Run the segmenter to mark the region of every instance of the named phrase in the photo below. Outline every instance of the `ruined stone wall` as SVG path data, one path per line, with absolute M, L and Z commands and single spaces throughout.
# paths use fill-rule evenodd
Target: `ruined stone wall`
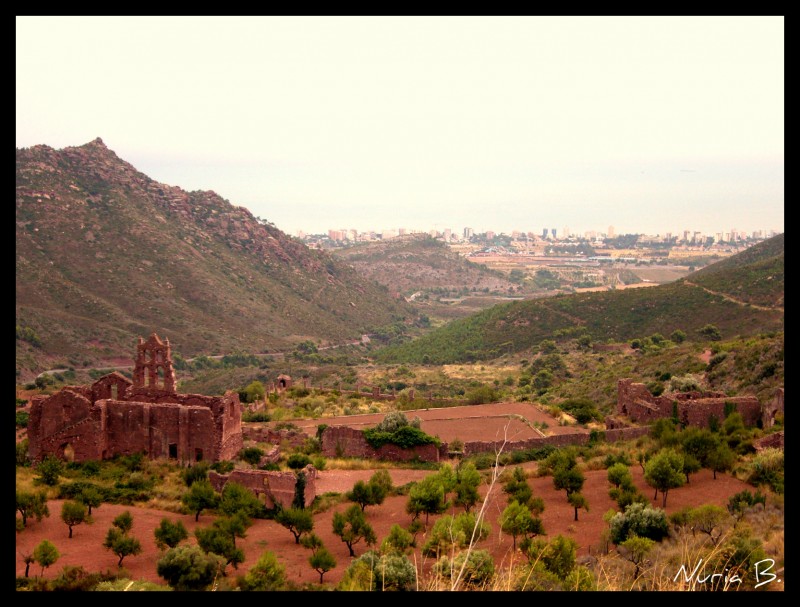
M 28 426 L 29 458 L 36 463 L 49 454 L 63 454 L 64 446 L 69 445 L 75 450 L 75 460 L 98 459 L 97 430 L 97 418 L 92 416 L 92 404 L 85 394 L 71 388 L 66 388 L 50 396 L 36 396 L 32 398 Z
M 96 404 L 106 408 L 105 436 L 106 442 L 104 458 L 131 454 L 142 451 L 152 458 L 173 458 L 183 462 L 196 461 L 200 459 L 216 461 L 218 451 L 217 440 L 212 411 L 206 407 L 186 406 L 174 403 L 145 403 L 105 400 Z
M 721 392 L 713 391 L 674 393 L 653 397 L 644 384 L 634 383 L 629 379 L 621 379 L 618 383 L 618 393 L 617 414 L 626 416 L 634 421 L 642 423 L 652 423 L 658 419 L 673 417 L 673 408 L 677 408 L 678 418 L 682 424 L 708 428 L 710 418 L 714 416 L 720 422 L 724 421 L 726 404 L 735 404 L 735 410 L 741 414 L 745 424 L 752 426 L 756 425 L 761 416 L 761 407 L 756 396 L 730 397 Z
M 504 446 L 502 441 L 472 441 L 464 443 L 464 455 L 467 456 L 479 453 L 495 453 L 502 447 L 504 452 L 541 448 L 546 446 L 561 447 L 571 445 L 586 445 L 589 441 L 589 433 L 577 433 L 552 435 L 544 437 L 534 437 L 519 441 L 512 441 L 506 442 Z
M 408 461 L 416 459 L 435 462 L 440 460 L 440 448 L 435 445 L 420 445 L 407 450 L 391 444 L 382 445 L 378 450 L 368 444 L 361 430 L 340 426 L 332 426 L 325 429 L 322 435 L 322 454 L 327 457 L 354 457 L 395 461 Z
M 278 505 L 284 508 L 291 508 L 295 495 L 297 479 L 295 472 L 252 470 L 244 470 L 240 469 L 232 471 L 229 475 L 221 475 L 212 470 L 209 471 L 209 480 L 216 491 L 222 492 L 227 482 L 235 482 L 248 488 L 271 509 Z M 301 470 L 305 476 L 304 498 L 306 507 L 310 506 L 316 496 L 316 480 L 319 473 L 313 466 L 309 465 Z
M 746 426 L 755 426 L 761 418 L 761 406 L 756 396 L 744 396 L 742 397 L 702 398 L 692 401 L 678 403 L 678 413 L 681 424 L 687 426 L 708 427 L 710 418 L 715 417 L 720 424 L 725 418 L 725 409 L 727 404 L 735 405 L 735 411 L 741 414 Z
M 619 379 L 618 384 L 618 391 L 617 414 L 629 417 L 634 420 L 651 421 L 660 417 L 672 415 L 671 404 L 655 399 L 643 383 L 635 383 L 630 379 Z M 670 407 L 667 413 L 662 408 L 666 406 Z
M 269 427 L 260 422 L 246 422 L 242 424 L 242 435 L 244 439 L 249 440 L 276 445 L 279 445 L 285 441 L 290 447 L 294 448 L 302 446 L 305 442 L 309 435 L 299 430 L 292 430 L 288 429 L 276 430 Z
M 215 455 L 218 460 L 233 460 L 243 448 L 243 440 L 241 427 L 242 421 L 242 406 L 237 393 L 232 391 L 227 391 L 221 399 L 216 399 L 215 405 L 212 409 L 215 415 L 216 429 L 216 448 Z
M 128 392 L 134 383 L 118 372 L 114 372 L 102 377 L 91 385 L 91 398 L 92 402 L 104 399 L 112 399 L 125 400 Z
M 756 451 L 761 451 L 767 448 L 773 448 L 784 449 L 784 430 L 767 435 L 753 442 L 753 446 Z
M 784 413 L 784 388 L 778 388 L 773 399 L 763 407 L 762 421 L 764 428 L 769 428 L 773 426 L 775 422 L 775 417 L 779 412 L 782 416 Z

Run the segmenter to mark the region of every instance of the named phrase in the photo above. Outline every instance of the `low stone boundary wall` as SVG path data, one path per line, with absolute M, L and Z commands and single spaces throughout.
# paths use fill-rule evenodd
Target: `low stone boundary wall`
M 332 426 L 325 429 L 322 434 L 322 454 L 326 457 L 354 457 L 395 461 L 407 461 L 417 459 L 428 462 L 438 462 L 442 454 L 446 453 L 446 445 L 442 445 L 441 448 L 431 444 L 417 446 L 410 449 L 405 449 L 392 444 L 382 445 L 378 450 L 369 445 L 361 430 L 340 426 Z
M 425 445 L 409 449 L 403 449 L 393 445 L 385 445 L 376 450 L 368 444 L 361 430 L 342 426 L 327 427 L 322 436 L 322 454 L 327 457 L 355 457 L 379 459 L 394 461 L 408 461 L 414 459 L 431 462 L 437 462 L 449 453 L 449 445 L 445 442 L 438 449 L 433 445 Z M 574 433 L 553 435 L 542 437 L 534 437 L 518 441 L 474 441 L 464 442 L 463 456 L 468 456 L 480 453 L 493 453 L 502 447 L 504 452 L 535 449 L 547 446 L 560 447 L 572 445 L 587 445 L 592 434 L 584 432 Z M 601 430 L 599 438 L 608 442 L 631 439 L 649 434 L 650 427 L 631 427 Z
M 254 492 L 259 499 L 263 496 L 266 506 L 271 509 L 278 505 L 284 508 L 290 508 L 294 500 L 297 477 L 294 472 L 256 470 L 235 470 L 226 475 L 219 474 L 210 469 L 208 475 L 210 483 L 220 493 L 228 482 L 234 482 L 242 485 Z M 316 480 L 319 472 L 312 466 L 308 464 L 302 471 L 305 475 L 304 499 L 306 508 L 310 505 L 316 496 Z

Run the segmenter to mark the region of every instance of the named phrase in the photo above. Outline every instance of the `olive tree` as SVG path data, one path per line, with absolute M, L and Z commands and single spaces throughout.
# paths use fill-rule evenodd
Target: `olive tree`
M 334 513 L 332 524 L 334 534 L 340 537 L 347 546 L 351 557 L 355 556 L 353 546 L 363 540 L 368 546 L 376 543 L 377 539 L 373 529 L 366 520 L 365 516 L 358 505 L 354 504 L 343 513 L 339 512 Z
M 69 538 L 73 538 L 73 527 L 87 521 L 87 512 L 86 508 L 82 503 L 75 501 L 68 500 L 62 503 L 61 517 L 63 521 L 69 528 Z
M 313 529 L 314 524 L 311 512 L 307 510 L 298 508 L 287 508 L 279 510 L 275 517 L 275 521 L 286 528 L 293 534 L 296 544 L 300 544 L 301 536 L 305 533 L 310 533 Z
M 656 492 L 661 491 L 663 495 L 663 500 L 662 507 L 666 508 L 667 494 L 670 489 L 679 487 L 683 485 L 685 481 L 683 470 L 684 466 L 683 456 L 671 449 L 664 449 L 652 457 L 645 467 L 645 480 L 650 486 L 655 488 Z
M 60 554 L 55 545 L 48 540 L 43 540 L 34 550 L 32 557 L 34 561 L 42 567 L 41 575 L 43 576 L 44 570 L 56 562 L 60 555 Z M 27 566 L 26 568 L 26 578 L 27 576 Z

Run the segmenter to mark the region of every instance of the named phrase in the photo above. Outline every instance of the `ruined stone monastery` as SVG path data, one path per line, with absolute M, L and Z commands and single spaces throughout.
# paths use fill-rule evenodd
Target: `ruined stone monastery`
M 100 460 L 143 452 L 152 459 L 169 458 L 185 464 L 203 460 L 212 462 L 234 459 L 243 446 L 241 421 L 242 409 L 237 392 L 230 391 L 221 397 L 177 393 L 169 340 L 162 341 L 154 332 L 147 341 L 139 337 L 132 381 L 117 372 L 110 373 L 88 386 L 68 386 L 49 396 L 37 396 L 32 399 L 28 430 L 30 459 L 35 462 L 51 454 L 70 461 Z

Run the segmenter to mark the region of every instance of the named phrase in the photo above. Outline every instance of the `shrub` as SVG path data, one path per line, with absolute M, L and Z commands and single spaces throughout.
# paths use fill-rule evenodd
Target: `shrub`
M 494 576 L 495 572 L 494 561 L 488 550 L 476 549 L 468 552 L 462 551 L 456 554 L 452 561 L 446 556 L 442 556 L 434 566 L 434 573 L 451 580 L 459 575 L 460 570 L 464 567 L 461 579 L 465 585 L 473 587 L 487 587 Z
M 289 468 L 296 470 L 302 469 L 306 466 L 312 462 L 309 456 L 303 453 L 292 453 L 287 459 L 286 463 Z
M 611 542 L 619 545 L 633 535 L 659 541 L 668 535 L 668 523 L 665 511 L 639 502 L 635 502 L 626 507 L 624 513 L 617 513 L 610 521 Z
M 416 570 L 412 562 L 404 554 L 392 553 L 381 555 L 374 551 L 368 551 L 351 562 L 338 586 L 339 590 L 382 591 L 394 590 L 398 591 L 415 589 L 417 583 Z

